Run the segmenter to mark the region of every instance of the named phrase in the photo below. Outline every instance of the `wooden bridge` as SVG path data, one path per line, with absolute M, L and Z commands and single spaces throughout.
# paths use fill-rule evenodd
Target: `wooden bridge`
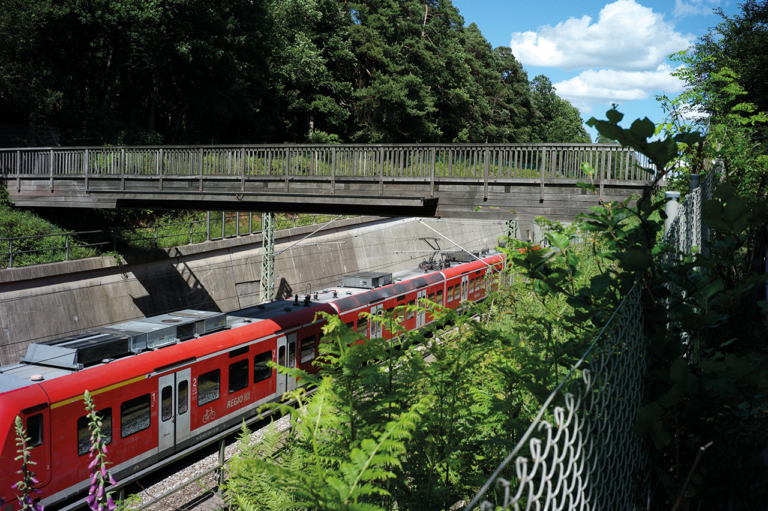
M 0 149 L 0 175 L 17 207 L 126 208 L 291 212 L 509 219 L 530 219 L 540 215 L 553 219 L 569 220 L 601 201 L 622 200 L 650 185 L 652 176 L 640 167 L 648 167 L 648 162 L 629 149 L 607 144 L 406 144 L 390 145 L 344 144 L 332 145 L 155 146 L 18 148 Z M 576 186 L 578 181 L 590 181 L 580 165 L 587 161 L 596 171 L 593 178 L 599 198 Z

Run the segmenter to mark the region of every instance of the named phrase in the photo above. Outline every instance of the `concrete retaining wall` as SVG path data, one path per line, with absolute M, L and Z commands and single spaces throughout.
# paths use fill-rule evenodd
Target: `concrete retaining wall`
M 89 329 L 186 308 L 230 312 L 259 302 L 261 255 L 261 234 L 128 255 L 119 263 L 113 258 L 95 258 L 4 270 L 0 271 L 0 365 L 14 363 L 25 353 L 28 344 L 76 333 Z M 276 232 L 275 263 L 276 293 L 278 297 L 339 285 L 343 274 L 366 270 L 398 271 L 416 266 L 429 252 L 420 237 L 440 237 L 415 219 L 385 219 L 374 217 L 359 217 L 334 223 L 309 238 L 302 240 L 320 226 L 308 226 Z M 469 250 L 495 246 L 498 238 L 507 231 L 504 222 L 445 219 L 423 219 L 424 223 Z M 440 247 L 451 248 L 450 242 L 441 239 Z

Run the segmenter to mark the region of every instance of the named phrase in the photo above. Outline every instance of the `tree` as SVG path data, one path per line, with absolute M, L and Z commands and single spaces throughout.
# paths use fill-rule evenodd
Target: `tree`
M 530 123 L 533 142 L 564 143 L 587 143 L 591 140 L 584 126 L 578 110 L 567 101 L 557 96 L 555 89 L 549 79 L 543 75 L 538 75 L 531 83 L 531 94 L 533 109 L 533 113 Z

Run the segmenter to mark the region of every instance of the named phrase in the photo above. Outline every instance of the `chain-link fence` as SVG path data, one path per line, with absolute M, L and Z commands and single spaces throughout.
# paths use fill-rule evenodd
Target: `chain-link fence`
M 712 199 L 714 188 L 715 178 L 718 174 L 719 167 L 716 167 L 705 176 L 704 180 L 697 185 L 698 175 L 692 179 L 692 189 L 683 202 L 679 204 L 669 203 L 667 209 L 668 217 L 672 211 L 675 217 L 668 219 L 669 226 L 664 236 L 664 242 L 674 246 L 677 252 L 688 253 L 697 250 L 706 255 L 709 248 L 704 246 L 703 242 L 709 239 L 709 231 L 702 219 L 702 205 L 704 201 Z
M 647 461 L 641 442 L 632 429 L 637 411 L 643 401 L 643 380 L 646 364 L 646 349 L 642 333 L 643 323 L 640 285 L 636 284 L 616 309 L 613 316 L 582 357 L 548 398 L 518 443 L 465 509 L 469 511 L 479 504 L 482 511 L 515 509 L 556 510 L 630 510 L 648 497 L 643 471 Z M 713 198 L 716 168 L 698 186 L 694 179 L 691 192 L 683 203 L 667 210 L 678 215 L 672 219 L 663 241 L 674 246 L 678 252 L 706 251 L 702 243 L 710 237 L 701 215 L 703 201 Z

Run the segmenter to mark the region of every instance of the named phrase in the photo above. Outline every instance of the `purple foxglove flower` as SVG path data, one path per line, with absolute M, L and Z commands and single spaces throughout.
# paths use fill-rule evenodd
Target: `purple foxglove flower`
M 104 464 L 102 464 L 100 470 L 102 477 L 106 477 L 107 476 L 107 472 L 106 468 Z
M 115 479 L 111 473 L 109 475 L 109 481 L 112 486 L 116 485 L 117 483 Z
M 16 483 L 11 486 L 11 490 L 12 489 L 14 490 L 18 488 L 19 482 Z
M 86 499 L 86 503 L 87 502 L 89 506 L 93 505 L 93 504 L 96 499 L 95 495 L 91 494 L 90 493 Z
M 116 506 L 111 496 L 107 498 L 107 505 L 108 511 L 114 511 L 116 508 Z
M 94 458 L 88 466 L 89 469 L 93 469 L 96 465 L 98 462 L 98 458 Z
M 33 474 L 31 477 L 31 480 L 34 485 L 35 484 L 39 484 L 39 480 L 35 478 Z
M 102 449 L 102 452 L 106 454 L 107 452 L 108 454 L 108 449 L 106 444 L 105 443 Z
M 95 487 L 95 486 L 97 482 L 98 472 L 94 471 L 91 477 L 91 479 L 90 483 L 92 488 Z
M 90 506 L 90 509 L 93 511 L 97 511 L 99 506 L 97 502 L 94 502 L 94 504 Z
M 35 494 L 42 494 L 42 490 L 38 489 L 35 489 Z
M 104 489 L 103 485 L 100 485 L 97 490 L 96 496 L 99 500 L 100 499 L 103 497 L 104 493 Z
M 98 426 L 100 429 L 103 425 L 101 421 L 98 422 Z

